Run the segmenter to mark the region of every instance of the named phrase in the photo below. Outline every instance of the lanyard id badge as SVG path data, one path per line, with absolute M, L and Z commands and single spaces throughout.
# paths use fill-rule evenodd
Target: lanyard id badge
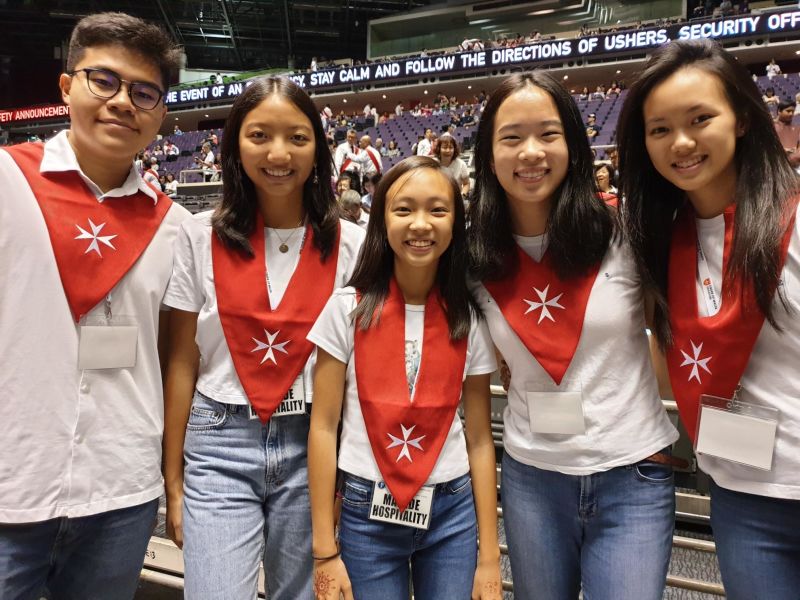
M 303 375 L 302 371 L 295 380 L 279 405 L 272 414 L 272 417 L 281 417 L 293 415 L 306 414 L 306 407 Z M 248 404 L 250 419 L 259 419 L 258 415 L 251 405 Z
M 383 481 L 374 483 L 372 500 L 369 515 L 370 520 L 380 521 L 418 529 L 428 530 L 429 526 L 434 486 L 422 486 L 403 512 L 400 511 L 390 491 Z
M 542 391 L 525 391 L 528 409 L 529 425 L 532 433 L 568 435 L 583 435 L 586 431 L 582 400 L 582 392 L 578 384 L 577 389 L 561 391 L 554 390 Z M 566 382 L 562 382 L 561 388 L 573 387 Z
M 135 319 L 131 317 L 113 315 L 111 309 L 111 295 L 106 297 L 104 315 L 86 316 L 79 328 L 79 339 L 78 368 L 82 370 L 110 369 L 115 368 L 133 368 L 136 364 L 138 337 L 138 326 Z
M 708 455 L 744 465 L 767 471 L 771 470 L 779 413 L 777 409 L 739 401 L 735 394 L 733 399 L 729 399 L 706 395 L 702 395 L 700 399 L 698 426 L 695 448 L 695 453 Z
M 702 286 L 704 299 L 706 304 L 707 316 L 711 316 L 715 315 L 719 312 L 720 304 L 720 300 L 715 288 L 706 257 L 698 236 L 697 242 L 698 274 L 700 275 Z

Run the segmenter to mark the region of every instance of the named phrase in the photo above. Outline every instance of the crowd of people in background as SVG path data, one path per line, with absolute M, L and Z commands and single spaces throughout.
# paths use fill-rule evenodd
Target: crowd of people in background
M 536 28 L 527 33 L 516 32 L 508 35 L 498 35 L 494 38 L 472 37 L 468 36 L 454 48 L 429 49 L 425 47 L 419 52 L 401 56 L 390 56 L 367 60 L 353 60 L 352 65 L 377 64 L 403 58 L 418 57 L 422 58 L 453 53 L 472 52 L 495 48 L 510 48 L 538 42 L 568 39 L 569 36 L 543 33 Z M 742 0 L 735 2 L 728 0 L 690 0 L 687 11 L 691 19 L 721 18 L 751 13 L 749 0 Z M 666 27 L 687 22 L 685 18 L 675 17 L 673 18 L 659 18 L 647 21 L 639 21 L 624 24 L 618 23 L 608 27 L 593 27 L 583 24 L 574 36 L 579 38 L 656 27 Z M 324 57 L 312 57 L 307 71 L 312 72 L 341 65 L 341 61 L 328 60 Z

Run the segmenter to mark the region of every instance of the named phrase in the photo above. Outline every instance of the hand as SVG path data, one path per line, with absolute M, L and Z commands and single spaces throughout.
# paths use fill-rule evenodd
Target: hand
M 483 561 L 479 560 L 474 579 L 471 600 L 502 600 L 502 579 L 499 560 L 487 560 Z
M 510 386 L 511 377 L 511 373 L 507 363 L 504 359 L 501 359 L 499 366 L 499 373 L 504 390 L 507 392 Z
M 338 556 L 332 559 L 323 561 L 314 560 L 313 586 L 314 596 L 315 600 L 339 600 L 341 595 L 346 600 L 354 600 L 351 584 L 344 564 L 340 556 Z
M 181 489 L 180 491 L 167 494 L 166 521 L 166 531 L 167 535 L 181 550 L 183 546 L 182 518 L 183 493 Z

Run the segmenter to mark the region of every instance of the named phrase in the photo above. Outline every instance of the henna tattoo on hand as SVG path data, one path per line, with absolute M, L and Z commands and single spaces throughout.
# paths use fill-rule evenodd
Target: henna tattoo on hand
M 316 572 L 314 578 L 313 589 L 316 600 L 328 600 L 329 594 L 332 590 L 333 586 L 333 579 L 326 572 Z
M 490 594 L 500 594 L 501 588 L 500 583 L 496 581 L 492 581 L 484 584 L 484 591 Z

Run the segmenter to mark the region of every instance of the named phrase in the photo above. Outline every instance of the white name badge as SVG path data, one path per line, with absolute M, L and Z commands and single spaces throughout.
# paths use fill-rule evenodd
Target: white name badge
M 699 420 L 695 453 L 704 454 L 764 470 L 771 470 L 779 412 L 775 409 L 723 398 L 705 395 L 701 397 Z
M 578 391 L 568 391 L 562 392 L 546 391 L 538 392 L 526 391 L 530 429 L 534 433 L 573 435 L 585 434 L 585 423 L 582 402 L 582 393 Z
M 296 379 L 280 404 L 274 412 L 272 417 L 279 417 L 292 415 L 305 414 L 306 410 L 303 375 L 302 372 Z
M 429 528 L 430 516 L 434 490 L 434 486 L 423 486 L 409 503 L 406 509 L 401 512 L 385 483 L 381 481 L 374 484 L 369 516 L 370 520 L 380 521 L 425 530 Z
M 81 325 L 80 330 L 78 369 L 91 369 L 131 368 L 135 366 L 137 349 L 138 333 L 138 325 Z
M 305 414 L 306 410 L 303 375 L 302 372 L 296 379 L 279 405 L 273 413 L 272 417 L 282 417 L 292 415 Z M 259 419 L 258 415 L 251 405 L 248 405 L 250 419 Z

